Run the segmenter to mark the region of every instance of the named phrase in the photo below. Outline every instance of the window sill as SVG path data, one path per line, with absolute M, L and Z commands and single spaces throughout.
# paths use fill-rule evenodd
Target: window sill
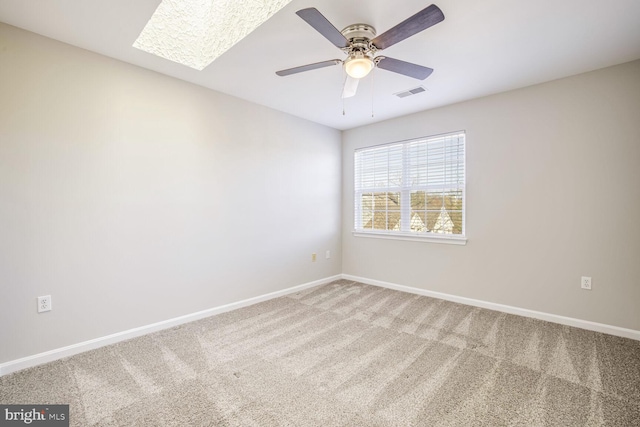
M 460 245 L 466 245 L 467 238 L 463 236 L 455 236 L 449 235 L 449 236 L 433 234 L 426 235 L 422 234 L 397 233 L 393 233 L 377 231 L 375 232 L 371 231 L 352 231 L 353 237 L 362 237 L 386 239 L 411 241 L 433 243 Z

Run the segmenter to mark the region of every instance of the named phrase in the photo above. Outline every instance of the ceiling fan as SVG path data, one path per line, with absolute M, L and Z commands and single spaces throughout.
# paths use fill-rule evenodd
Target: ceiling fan
M 433 71 L 433 69 L 412 63 L 384 56 L 376 56 L 377 52 L 387 48 L 420 32 L 444 20 L 444 14 L 436 5 L 432 4 L 380 35 L 376 35 L 376 31 L 373 26 L 366 24 L 353 24 L 339 31 L 315 8 L 305 8 L 295 13 L 347 55 L 346 60 L 336 59 L 300 66 L 275 72 L 280 77 L 339 64 L 343 64 L 347 75 L 342 97 L 347 98 L 355 95 L 359 80 L 367 75 L 375 67 L 422 80 L 426 79 Z

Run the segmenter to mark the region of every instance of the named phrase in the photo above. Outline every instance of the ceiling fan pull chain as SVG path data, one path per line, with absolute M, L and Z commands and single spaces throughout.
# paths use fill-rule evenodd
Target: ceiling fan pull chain
M 341 96 L 342 104 L 342 115 L 344 116 L 346 115 L 345 110 L 345 100 L 344 96 Z M 345 82 L 343 86 L 343 89 L 345 84 L 346 86 L 346 78 L 348 77 L 345 77 Z M 343 90 L 344 92 L 344 89 Z
M 342 90 L 340 97 L 341 98 L 342 110 L 342 115 L 345 116 L 345 103 L 343 93 L 344 95 L 344 88 L 346 84 L 346 74 L 343 66 L 342 66 L 339 71 L 338 73 L 340 77 Z
M 373 119 L 374 115 L 374 88 L 375 76 L 376 72 L 375 71 L 375 66 L 371 74 L 372 74 L 371 83 L 371 116 Z

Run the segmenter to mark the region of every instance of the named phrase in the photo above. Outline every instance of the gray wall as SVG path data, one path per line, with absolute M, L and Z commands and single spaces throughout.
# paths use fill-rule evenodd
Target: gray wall
M 0 344 L 0 363 L 33 354 L 320 279 L 340 273 L 341 163 L 340 132 L 10 27 L 0 23 Z M 53 312 L 36 314 L 36 296 L 52 294 Z M 333 257 L 326 261 L 323 251 L 331 249 Z M 311 263 L 311 252 L 319 253 L 317 263 Z
M 640 109 L 640 60 L 630 63 L 564 79 L 420 113 L 347 131 L 343 135 L 343 273 L 439 292 L 640 330 Z M 460 246 L 354 237 L 351 233 L 353 226 L 353 153 L 355 148 L 460 130 L 467 131 L 467 246 Z M 580 276 L 593 276 L 593 291 L 580 290 Z

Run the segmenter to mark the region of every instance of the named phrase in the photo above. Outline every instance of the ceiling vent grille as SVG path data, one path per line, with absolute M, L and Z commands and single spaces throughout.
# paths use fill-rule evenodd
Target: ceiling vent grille
M 403 98 L 421 93 L 426 91 L 426 90 L 423 86 L 419 86 L 415 88 L 414 88 L 404 91 L 393 94 L 399 98 Z

